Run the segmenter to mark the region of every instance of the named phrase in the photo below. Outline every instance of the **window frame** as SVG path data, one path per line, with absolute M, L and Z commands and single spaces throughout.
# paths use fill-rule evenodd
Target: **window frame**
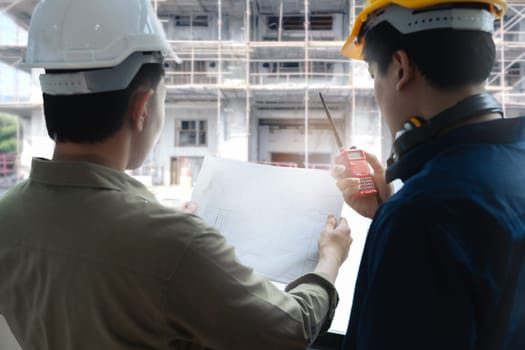
M 175 147 L 208 147 L 208 119 L 180 119 L 176 121 L 176 134 Z M 186 122 L 189 125 L 185 126 Z

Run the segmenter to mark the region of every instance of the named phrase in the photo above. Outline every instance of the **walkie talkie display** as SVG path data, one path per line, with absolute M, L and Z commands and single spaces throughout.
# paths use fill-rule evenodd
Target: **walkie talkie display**
M 329 121 L 335 137 L 337 145 L 340 149 L 340 153 L 336 158 L 336 163 L 346 166 L 348 177 L 356 177 L 360 179 L 360 187 L 358 195 L 363 196 L 373 195 L 377 194 L 377 191 L 371 171 L 370 167 L 366 159 L 366 155 L 364 151 L 355 148 L 347 149 L 345 148 L 333 121 L 333 120 L 321 93 L 319 95 Z

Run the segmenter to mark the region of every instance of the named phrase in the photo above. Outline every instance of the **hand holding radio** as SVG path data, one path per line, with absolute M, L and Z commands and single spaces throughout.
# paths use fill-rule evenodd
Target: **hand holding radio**
M 362 196 L 377 195 L 377 190 L 375 186 L 373 177 L 371 174 L 370 169 L 366 160 L 366 156 L 364 152 L 353 147 L 349 150 L 346 150 L 340 137 L 324 99 L 322 93 L 319 93 L 320 98 L 330 124 L 337 144 L 341 151 L 341 152 L 336 158 L 336 163 L 339 164 L 344 165 L 347 170 L 349 176 L 357 177 L 360 178 L 360 188 L 357 195 Z
M 389 198 L 393 192 L 393 187 L 385 182 L 385 169 L 374 155 L 363 151 L 366 157 L 366 161 L 372 168 L 374 181 L 378 193 L 373 196 L 369 195 L 367 196 L 359 195 L 361 178 L 350 175 L 345 166 L 339 164 L 334 167 L 331 174 L 337 180 L 336 184 L 342 193 L 346 203 L 361 215 L 369 218 L 373 218 L 379 206 L 379 201 L 383 201 Z
M 385 170 L 375 156 L 364 151 L 355 148 L 345 149 L 323 97 L 321 93 L 319 93 L 320 98 L 333 132 L 338 146 L 342 152 L 336 158 L 336 164 L 340 164 L 332 172 L 332 176 L 338 180 L 337 185 L 343 194 L 346 203 L 363 216 L 371 218 L 374 216 L 381 201 L 389 197 L 393 191 L 392 186 L 386 184 L 385 177 Z M 370 165 L 375 172 L 371 173 Z
M 341 153 L 336 158 L 336 163 L 345 166 L 348 177 L 352 177 L 359 178 L 359 187 L 358 192 L 354 195 L 359 196 L 365 196 L 376 195 L 377 191 L 374 179 L 367 161 L 365 152 L 361 150 L 352 147 L 350 150 L 342 149 Z

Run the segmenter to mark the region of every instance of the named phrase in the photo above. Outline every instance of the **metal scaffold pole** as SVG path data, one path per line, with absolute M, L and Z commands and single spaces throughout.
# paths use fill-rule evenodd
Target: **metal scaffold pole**
M 281 0 L 280 4 L 279 19 L 278 36 L 278 41 L 280 42 L 282 39 L 282 34 L 283 16 L 283 1 Z
M 221 152 L 221 146 L 224 137 L 225 131 L 223 127 L 222 116 L 221 110 L 222 110 L 221 92 L 222 78 L 222 4 L 221 0 L 218 0 L 217 5 L 218 11 L 217 26 L 218 32 L 217 45 L 218 49 L 217 76 L 217 154 L 220 158 Z
M 305 154 L 304 164 L 305 168 L 309 168 L 309 136 L 308 138 L 309 130 L 309 28 L 310 24 L 309 13 L 309 0 L 304 0 L 304 21 L 305 35 L 304 42 L 305 46 L 304 50 L 305 54 L 304 62 L 305 80 L 305 97 L 304 95 L 305 103 L 305 114 L 304 116 L 305 120 L 304 124 L 305 124 L 304 130 Z
M 246 9 L 245 30 L 246 52 L 246 115 L 246 133 L 247 155 L 247 160 L 251 159 L 250 158 L 250 147 L 249 143 L 250 137 L 250 121 L 251 117 L 250 98 L 250 80 L 251 64 L 250 41 L 250 21 L 251 15 L 250 4 L 250 0 L 246 0 Z

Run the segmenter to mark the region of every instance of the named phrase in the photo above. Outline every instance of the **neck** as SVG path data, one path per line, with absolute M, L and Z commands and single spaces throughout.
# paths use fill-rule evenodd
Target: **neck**
M 469 86 L 449 91 L 443 91 L 427 86 L 427 88 L 422 90 L 419 101 L 422 101 L 419 105 L 420 112 L 420 116 L 428 120 L 432 118 L 441 112 L 455 105 L 470 96 L 477 95 L 485 92 L 484 86 Z
M 484 93 L 485 89 L 483 84 L 463 87 L 458 89 L 450 90 L 437 89 L 429 85 L 425 78 L 420 77 L 410 89 L 401 95 L 399 101 L 399 113 L 395 119 L 395 123 L 391 125 L 392 136 L 395 138 L 395 133 L 400 130 L 409 117 L 414 116 L 418 116 L 426 120 L 430 120 L 441 112 L 455 105 L 470 96 Z M 487 114 L 475 117 L 467 121 L 459 123 L 451 128 L 466 124 L 488 121 L 493 119 L 500 118 L 500 114 Z
M 126 143 L 122 142 L 119 137 L 113 137 L 105 141 L 96 143 L 84 143 L 62 142 L 57 142 L 54 149 L 53 160 L 55 160 L 89 162 L 105 166 L 116 170 L 123 171 L 126 169 L 128 160 L 126 156 Z

